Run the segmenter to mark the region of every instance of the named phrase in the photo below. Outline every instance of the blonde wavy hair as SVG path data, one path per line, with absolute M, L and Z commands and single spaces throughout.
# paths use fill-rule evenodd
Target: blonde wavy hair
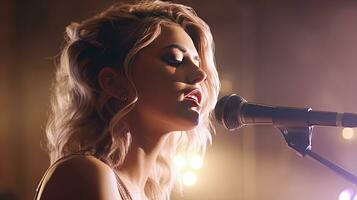
M 195 129 L 188 131 L 180 131 L 170 136 L 153 169 L 145 186 L 145 193 L 151 199 L 169 199 L 172 190 L 176 185 L 180 192 L 180 181 L 177 181 L 175 169 L 173 165 L 173 156 L 178 153 L 185 154 L 194 152 L 204 156 L 207 144 L 212 142 L 211 134 L 214 130 L 210 120 L 212 111 L 216 103 L 219 90 L 219 80 L 214 59 L 214 46 L 212 36 L 208 25 L 201 19 L 197 15 L 193 9 L 184 5 L 156 0 L 116 4 L 95 16 L 80 23 L 73 23 L 66 28 L 66 45 L 62 50 L 57 69 L 51 108 L 52 108 L 46 131 L 47 135 L 47 147 L 49 152 L 51 163 L 65 156 L 76 153 L 90 154 L 105 162 L 114 170 L 119 170 L 127 154 L 131 141 L 130 129 L 120 120 L 135 106 L 138 97 L 118 110 L 113 104 L 113 99 L 100 88 L 98 81 L 98 74 L 103 67 L 113 67 L 123 72 L 133 85 L 130 67 L 138 52 L 147 46 L 157 38 L 160 33 L 162 23 L 174 23 L 182 27 L 192 39 L 201 59 L 201 67 L 207 75 L 207 79 L 202 85 L 204 99 L 200 123 Z

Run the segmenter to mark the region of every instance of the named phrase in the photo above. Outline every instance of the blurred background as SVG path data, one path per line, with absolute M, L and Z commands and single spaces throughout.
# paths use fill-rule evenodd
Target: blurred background
M 315 110 L 321 110 L 357 113 L 357 97 L 356 93 L 357 77 L 357 1 L 321 1 L 298 0 L 282 1 L 244 0 L 184 0 L 175 2 L 191 5 L 210 26 L 216 43 L 216 59 L 222 83 L 222 95 L 233 93 L 239 94 L 249 101 L 267 104 L 300 107 L 311 107 Z M 63 42 L 64 27 L 71 22 L 80 22 L 117 1 L 101 0 L 70 1 L 40 0 L 23 1 L 19 0 L 1 0 L 0 5 L 0 168 L 0 200 L 32 199 L 37 185 L 49 163 L 47 155 L 42 147 L 45 141 L 44 129 L 48 114 L 51 83 L 54 77 L 54 58 L 58 53 Z M 217 132 L 200 169 L 193 170 L 183 197 L 173 197 L 173 199 L 198 200 L 234 200 L 238 199 L 251 200 L 299 200 L 304 199 L 351 200 L 357 189 L 350 183 L 311 159 L 299 157 L 296 153 L 288 148 L 278 130 L 272 127 L 244 127 L 230 133 L 217 125 Z M 343 128 L 323 128 L 315 127 L 312 142 L 312 149 L 343 167 L 357 175 L 357 134 L 350 133 L 343 136 Z

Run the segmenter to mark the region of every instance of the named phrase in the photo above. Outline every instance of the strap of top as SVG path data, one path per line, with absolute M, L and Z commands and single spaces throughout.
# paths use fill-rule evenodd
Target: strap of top
M 42 185 L 43 185 L 47 176 L 56 164 L 58 164 L 67 160 L 75 156 L 82 155 L 80 154 L 70 154 L 72 155 L 65 156 L 55 161 L 46 171 L 41 179 L 37 188 L 35 194 L 34 200 L 37 200 L 41 189 L 42 189 Z
M 72 158 L 76 156 L 91 156 L 93 155 L 77 154 L 71 154 L 67 156 L 65 156 L 55 161 L 46 171 L 40 181 L 37 188 L 35 193 L 34 200 L 38 200 L 41 189 L 43 189 L 42 186 L 44 185 L 46 177 L 49 175 L 52 170 L 54 166 L 67 160 Z M 117 181 L 117 185 L 118 189 L 120 195 L 123 200 L 132 200 L 130 195 L 121 179 L 120 179 L 118 174 L 114 169 L 113 171 L 114 173 Z
M 113 170 L 114 173 L 116 177 L 118 189 L 121 197 L 124 200 L 132 200 L 130 193 L 127 188 L 126 188 L 124 183 L 117 172 L 115 171 L 117 170 Z

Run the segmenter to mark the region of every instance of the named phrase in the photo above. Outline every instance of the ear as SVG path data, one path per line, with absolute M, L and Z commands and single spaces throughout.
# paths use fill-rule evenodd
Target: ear
M 130 89 L 130 87 L 128 83 L 129 82 L 127 78 L 121 73 L 117 70 L 113 68 L 109 67 L 105 67 L 99 72 L 98 77 L 99 84 L 103 91 L 107 93 L 107 94 L 120 100 L 123 100 L 123 97 L 128 98 Z

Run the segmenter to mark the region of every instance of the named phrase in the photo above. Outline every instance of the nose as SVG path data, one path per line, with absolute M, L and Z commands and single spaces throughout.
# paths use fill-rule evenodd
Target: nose
M 207 76 L 207 75 L 203 70 L 203 69 L 196 66 L 193 68 L 195 68 L 192 72 L 190 76 L 190 78 L 189 82 L 192 84 L 198 84 L 206 80 Z

